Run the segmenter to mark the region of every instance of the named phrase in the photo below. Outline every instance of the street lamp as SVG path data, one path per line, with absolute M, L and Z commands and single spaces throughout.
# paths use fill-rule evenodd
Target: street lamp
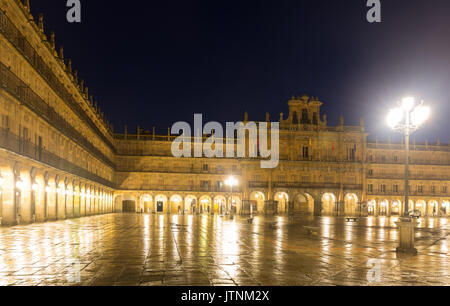
M 232 176 L 230 176 L 225 182 L 225 183 L 229 188 L 230 186 L 231 194 L 231 208 L 233 212 L 233 187 L 238 185 L 239 181 Z
M 400 246 L 397 250 L 399 251 L 416 252 L 414 245 L 414 226 L 409 215 L 409 177 L 410 135 L 414 132 L 428 120 L 431 112 L 429 107 L 423 105 L 423 101 L 418 105 L 416 106 L 415 98 L 411 97 L 407 97 L 402 100 L 399 107 L 391 110 L 387 117 L 387 123 L 389 127 L 402 133 L 405 135 L 405 151 L 406 155 L 405 170 L 405 199 L 404 216 L 399 223 L 400 231 Z

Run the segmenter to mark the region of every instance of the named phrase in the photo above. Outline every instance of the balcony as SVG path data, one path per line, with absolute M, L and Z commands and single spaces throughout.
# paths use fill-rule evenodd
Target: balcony
M 64 159 L 28 141 L 26 141 L 14 134 L 4 129 L 0 129 L 0 148 L 13 152 L 19 155 L 24 156 L 36 161 L 57 169 L 103 185 L 111 188 L 115 188 L 115 184 L 110 181 L 92 173 L 87 170 Z
M 98 149 L 84 136 L 74 128 L 51 107 L 44 101 L 21 80 L 8 69 L 4 64 L 0 62 L 0 89 L 4 90 L 14 97 L 40 117 L 46 121 L 64 135 L 72 140 L 81 146 L 86 150 L 109 166 L 114 169 L 116 167 L 111 160 L 107 157 Z

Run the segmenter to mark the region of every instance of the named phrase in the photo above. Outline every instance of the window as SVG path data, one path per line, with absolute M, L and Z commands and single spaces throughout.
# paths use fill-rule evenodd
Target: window
M 207 164 L 204 164 L 202 169 L 204 170 L 202 171 L 208 171 L 209 167 Z
M 356 159 L 356 149 L 354 148 L 350 149 L 349 148 L 349 153 L 348 157 L 350 161 L 355 161 Z M 356 145 L 355 146 L 356 148 Z
M 9 116 L 7 115 L 2 115 L 2 128 L 6 130 L 9 130 L 10 126 L 9 125 Z
M 373 184 L 369 184 L 368 187 L 368 191 L 369 193 L 373 193 Z
M 217 183 L 217 187 L 219 191 L 222 191 L 224 186 L 223 182 L 222 181 L 218 181 Z
M 309 159 L 309 147 L 303 147 L 303 159 Z
M 308 111 L 307 109 L 303 109 L 302 112 L 302 118 L 301 123 L 304 124 L 309 124 L 309 118 Z
M 235 165 L 232 166 L 232 170 L 233 172 L 237 171 L 237 166 Z
M 380 187 L 382 193 L 386 193 L 386 185 L 382 184 L 384 185 L 381 185 L 381 189 Z
M 372 162 L 373 160 L 373 155 L 369 155 L 369 161 Z
M 436 187 L 435 186 L 431 186 L 431 193 L 434 194 L 436 193 Z
M 207 181 L 201 181 L 201 189 L 204 190 L 209 190 L 209 182 Z
M 372 169 L 371 168 L 368 172 L 369 177 L 370 176 L 373 176 L 373 172 L 374 173 Z
M 447 186 L 443 186 L 442 189 L 442 193 L 446 194 L 448 190 Z
M 394 185 L 393 188 L 394 193 L 398 193 L 399 191 L 399 186 L 398 185 Z
M 418 186 L 418 193 L 423 193 L 424 187 L 422 186 Z
M 384 156 L 381 156 L 381 162 L 384 163 L 386 162 L 386 156 L 382 155 Z
M 394 158 L 393 159 L 396 164 L 398 161 L 398 156 L 394 156 Z

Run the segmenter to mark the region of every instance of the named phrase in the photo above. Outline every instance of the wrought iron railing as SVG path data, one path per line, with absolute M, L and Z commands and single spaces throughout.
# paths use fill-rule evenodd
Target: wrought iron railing
M 106 186 L 111 188 L 115 188 L 115 184 L 108 180 L 90 172 L 83 168 L 66 160 L 43 148 L 14 134 L 9 131 L 4 129 L 0 129 L 0 148 L 4 149 L 47 165 L 57 169 Z
M 59 130 L 62 134 L 76 142 L 83 147 L 89 152 L 101 160 L 114 169 L 115 167 L 114 163 L 73 127 L 63 118 L 49 105 L 43 100 L 20 79 L 7 68 L 4 64 L 0 62 L 0 89 L 3 89 L 34 112 L 40 117 L 48 122 L 52 126 Z
M 90 126 L 103 141 L 110 147 L 113 152 L 115 152 L 115 148 L 112 143 L 100 130 L 65 87 L 63 83 L 58 80 L 58 78 L 21 33 L 5 14 L 4 12 L 0 10 L 0 33 L 4 35 L 7 40 L 15 47 L 42 77 L 46 80 L 48 84 L 63 101 L 86 123 Z

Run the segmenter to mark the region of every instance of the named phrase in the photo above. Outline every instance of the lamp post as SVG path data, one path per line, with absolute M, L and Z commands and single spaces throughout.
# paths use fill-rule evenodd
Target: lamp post
M 424 106 L 423 102 L 416 106 L 414 97 L 407 97 L 402 100 L 399 107 L 391 110 L 387 118 L 387 122 L 388 126 L 395 130 L 399 131 L 405 135 L 405 152 L 406 156 L 405 167 L 405 203 L 403 217 L 398 223 L 400 231 L 400 245 L 397 251 L 400 252 L 416 253 L 417 251 L 414 247 L 414 225 L 410 216 L 409 215 L 409 185 L 410 143 L 410 135 L 426 122 L 430 115 L 430 111 L 429 107 Z
M 232 176 L 230 176 L 225 182 L 225 183 L 229 188 L 230 186 L 231 196 L 231 216 L 233 217 L 234 210 L 233 209 L 233 187 L 238 185 L 238 180 L 236 179 Z

